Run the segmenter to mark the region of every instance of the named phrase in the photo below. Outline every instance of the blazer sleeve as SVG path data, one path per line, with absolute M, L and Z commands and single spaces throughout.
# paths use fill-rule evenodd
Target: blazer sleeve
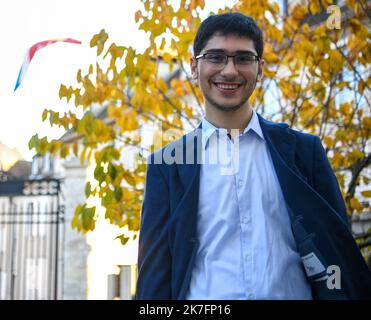
M 330 164 L 325 151 L 323 147 L 319 137 L 315 137 L 314 146 L 313 176 L 313 184 L 315 189 L 330 205 L 334 209 L 349 228 L 350 226 L 347 214 L 345 203 L 341 193 L 339 185 L 336 177 Z
M 164 176 L 160 170 L 160 164 L 153 164 L 147 163 L 146 185 L 145 186 L 141 217 L 141 225 L 139 237 L 138 264 L 138 279 L 137 284 L 136 299 L 141 300 L 159 300 L 171 298 L 171 257 L 167 240 L 169 215 L 169 190 Z M 154 158 L 152 153 L 151 157 Z

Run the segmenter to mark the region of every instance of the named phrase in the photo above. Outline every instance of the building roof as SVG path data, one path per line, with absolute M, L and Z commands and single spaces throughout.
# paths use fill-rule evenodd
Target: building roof
M 8 170 L 3 173 L 6 178 L 7 181 L 14 180 L 28 180 L 31 173 L 32 163 L 28 161 L 24 160 L 19 160 Z
M 19 151 L 15 148 L 11 148 L 0 142 L 0 170 L 6 171 L 10 169 L 18 160 L 23 160 L 23 158 Z

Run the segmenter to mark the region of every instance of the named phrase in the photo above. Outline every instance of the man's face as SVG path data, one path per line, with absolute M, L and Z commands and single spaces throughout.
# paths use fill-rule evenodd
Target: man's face
M 229 58 L 227 63 L 222 69 L 218 68 L 209 63 L 203 58 L 199 59 L 192 58 L 191 63 L 192 76 L 197 82 L 205 98 L 205 108 L 216 108 L 223 111 L 231 111 L 236 110 L 248 103 L 248 99 L 254 91 L 258 75 L 261 77 L 264 61 L 256 61 L 247 66 L 240 68 L 234 64 L 233 59 Z M 253 41 L 247 38 L 243 38 L 236 35 L 231 35 L 223 36 L 219 34 L 215 34 L 207 43 L 200 54 L 216 51 L 222 51 L 229 55 L 234 55 L 241 52 L 249 52 L 257 55 Z

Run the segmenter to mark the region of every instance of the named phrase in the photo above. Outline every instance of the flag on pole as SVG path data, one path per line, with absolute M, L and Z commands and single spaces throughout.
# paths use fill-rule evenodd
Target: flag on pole
M 18 76 L 14 90 L 14 93 L 20 85 L 24 78 L 26 74 L 29 65 L 36 52 L 37 51 L 51 44 L 58 42 L 66 42 L 70 43 L 81 44 L 81 41 L 75 40 L 70 38 L 67 38 L 63 39 L 55 39 L 38 42 L 30 47 L 27 52 L 20 70 Z

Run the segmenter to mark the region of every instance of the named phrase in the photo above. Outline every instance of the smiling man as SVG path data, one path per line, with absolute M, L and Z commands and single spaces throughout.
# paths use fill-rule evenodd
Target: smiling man
M 239 13 L 227 13 L 208 17 L 201 25 L 194 41 L 194 55 L 191 61 L 192 76 L 204 95 L 206 115 L 198 128 L 149 157 L 139 243 L 137 299 L 358 299 L 371 298 L 371 275 L 350 232 L 344 203 L 337 181 L 318 137 L 293 130 L 285 124 L 275 124 L 264 119 L 251 108 L 249 99 L 262 75 L 264 65 L 262 32 L 252 19 Z M 211 161 L 210 155 L 217 154 L 221 150 L 226 154 L 227 162 L 234 170 L 225 175 L 221 161 Z
M 192 73 L 193 77 L 198 83 L 205 98 L 205 102 L 206 118 L 212 123 L 217 124 L 218 127 L 229 129 L 244 129 L 248 123 L 253 111 L 249 106 L 248 100 L 255 89 L 256 83 L 262 75 L 264 60 L 261 59 L 263 47 L 261 33 L 257 32 L 254 36 L 257 44 L 257 50 L 253 41 L 238 34 L 225 34 L 218 32 L 213 35 L 207 42 L 206 46 L 200 51 L 200 47 L 205 39 L 202 37 L 204 33 L 199 33 L 194 45 L 195 55 L 191 62 Z

